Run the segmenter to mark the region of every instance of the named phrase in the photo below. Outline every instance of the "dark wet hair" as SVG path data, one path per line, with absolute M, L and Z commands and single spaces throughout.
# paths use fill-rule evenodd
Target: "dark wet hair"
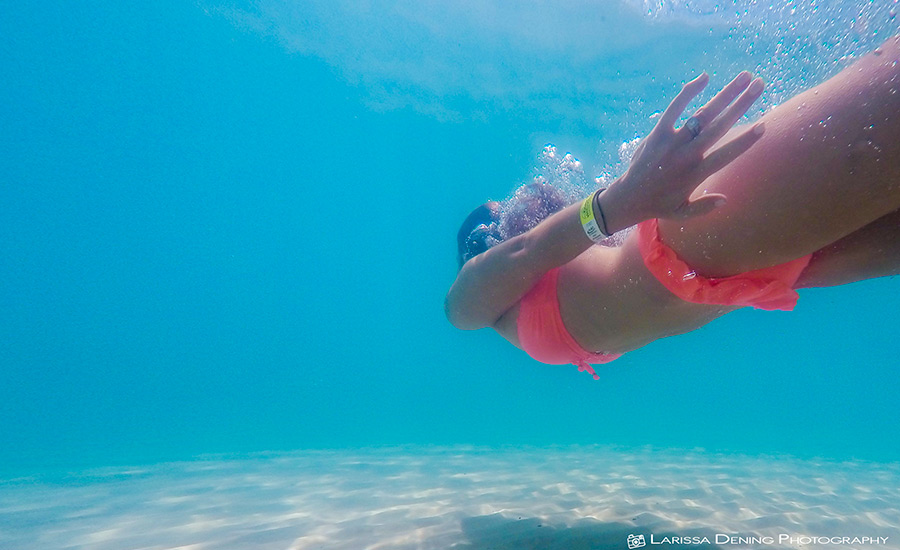
M 483 204 L 470 213 L 461 226 L 457 236 L 458 253 L 457 258 L 460 269 L 470 259 L 484 252 L 497 244 L 530 230 L 552 214 L 565 207 L 569 202 L 565 193 L 549 184 L 541 182 L 534 182 L 519 187 L 513 196 L 501 203 L 491 201 Z
M 499 203 L 490 201 L 481 205 L 470 213 L 461 225 L 457 235 L 458 253 L 457 257 L 459 269 L 467 261 L 473 257 L 484 252 L 489 248 L 502 240 L 500 236 L 499 225 L 500 218 Z

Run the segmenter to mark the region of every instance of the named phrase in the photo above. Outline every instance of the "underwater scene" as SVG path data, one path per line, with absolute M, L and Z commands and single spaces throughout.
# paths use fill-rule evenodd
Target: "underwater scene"
M 897 376 L 900 296 L 893 266 L 879 264 L 858 282 L 801 289 L 793 312 L 740 308 L 692 330 L 656 340 L 592 369 L 540 363 L 490 330 L 459 330 L 445 302 L 464 261 L 511 241 L 553 213 L 619 181 L 684 85 L 706 72 L 710 84 L 689 103 L 675 126 L 687 131 L 690 115 L 745 69 L 767 85 L 737 125 L 747 126 L 873 54 L 893 71 L 891 39 L 900 32 L 897 0 L 707 1 L 582 0 L 518 3 L 496 1 L 196 0 L 145 5 L 109 2 L 10 4 L 0 17 L 0 121 L 0 301 L 0 549 L 433 549 L 488 550 L 690 548 L 900 549 L 900 380 Z M 866 259 L 900 256 L 900 216 L 887 214 L 880 227 L 884 241 Z M 496 205 L 496 223 L 480 224 L 454 248 L 462 220 L 486 200 Z M 837 191 L 851 210 L 868 191 L 861 176 Z M 868 141 L 878 161 L 870 174 L 889 181 L 895 161 Z M 808 231 L 780 236 L 798 241 L 842 220 L 831 214 Z M 889 108 L 868 130 L 897 127 L 900 110 Z M 600 245 L 625 248 L 633 230 L 622 228 Z M 796 174 L 813 173 L 831 152 L 797 165 Z M 815 122 L 823 130 L 840 123 L 838 113 Z M 507 289 L 495 284 L 482 297 L 485 304 Z

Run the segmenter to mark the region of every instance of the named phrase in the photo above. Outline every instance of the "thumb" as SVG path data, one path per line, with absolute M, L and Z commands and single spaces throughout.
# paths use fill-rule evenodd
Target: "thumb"
M 715 193 L 705 195 L 695 200 L 688 202 L 679 209 L 679 218 L 686 219 L 701 216 L 709 213 L 722 206 L 726 203 L 726 195 Z

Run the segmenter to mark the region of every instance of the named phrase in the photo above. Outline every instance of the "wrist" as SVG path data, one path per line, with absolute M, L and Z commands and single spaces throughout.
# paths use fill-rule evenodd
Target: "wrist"
M 579 210 L 579 216 L 582 227 L 586 236 L 592 241 L 596 243 L 600 243 L 611 235 L 607 229 L 602 210 L 597 206 L 597 198 L 603 193 L 604 189 L 600 189 L 587 196 L 581 203 Z
M 636 200 L 635 193 L 628 191 L 624 182 L 626 175 L 618 179 L 605 191 L 597 197 L 596 207 L 602 210 L 602 214 L 606 224 L 607 231 L 611 234 L 633 226 L 653 216 L 643 212 L 641 202 Z

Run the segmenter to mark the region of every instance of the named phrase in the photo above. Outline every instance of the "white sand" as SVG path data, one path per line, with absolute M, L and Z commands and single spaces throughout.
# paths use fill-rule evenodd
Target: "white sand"
M 627 534 L 643 535 L 647 549 L 682 547 L 654 544 L 671 537 L 701 537 L 698 548 L 900 548 L 900 465 L 799 460 L 783 457 L 743 457 L 694 452 L 617 450 L 598 447 L 544 449 L 404 448 L 308 452 L 237 459 L 214 459 L 127 469 L 95 471 L 52 480 L 31 479 L 0 482 L 0 548 L 19 549 L 299 549 L 618 549 L 627 550 Z M 854 541 L 853 537 L 888 537 L 873 543 Z M 837 537 L 815 541 L 800 537 Z

